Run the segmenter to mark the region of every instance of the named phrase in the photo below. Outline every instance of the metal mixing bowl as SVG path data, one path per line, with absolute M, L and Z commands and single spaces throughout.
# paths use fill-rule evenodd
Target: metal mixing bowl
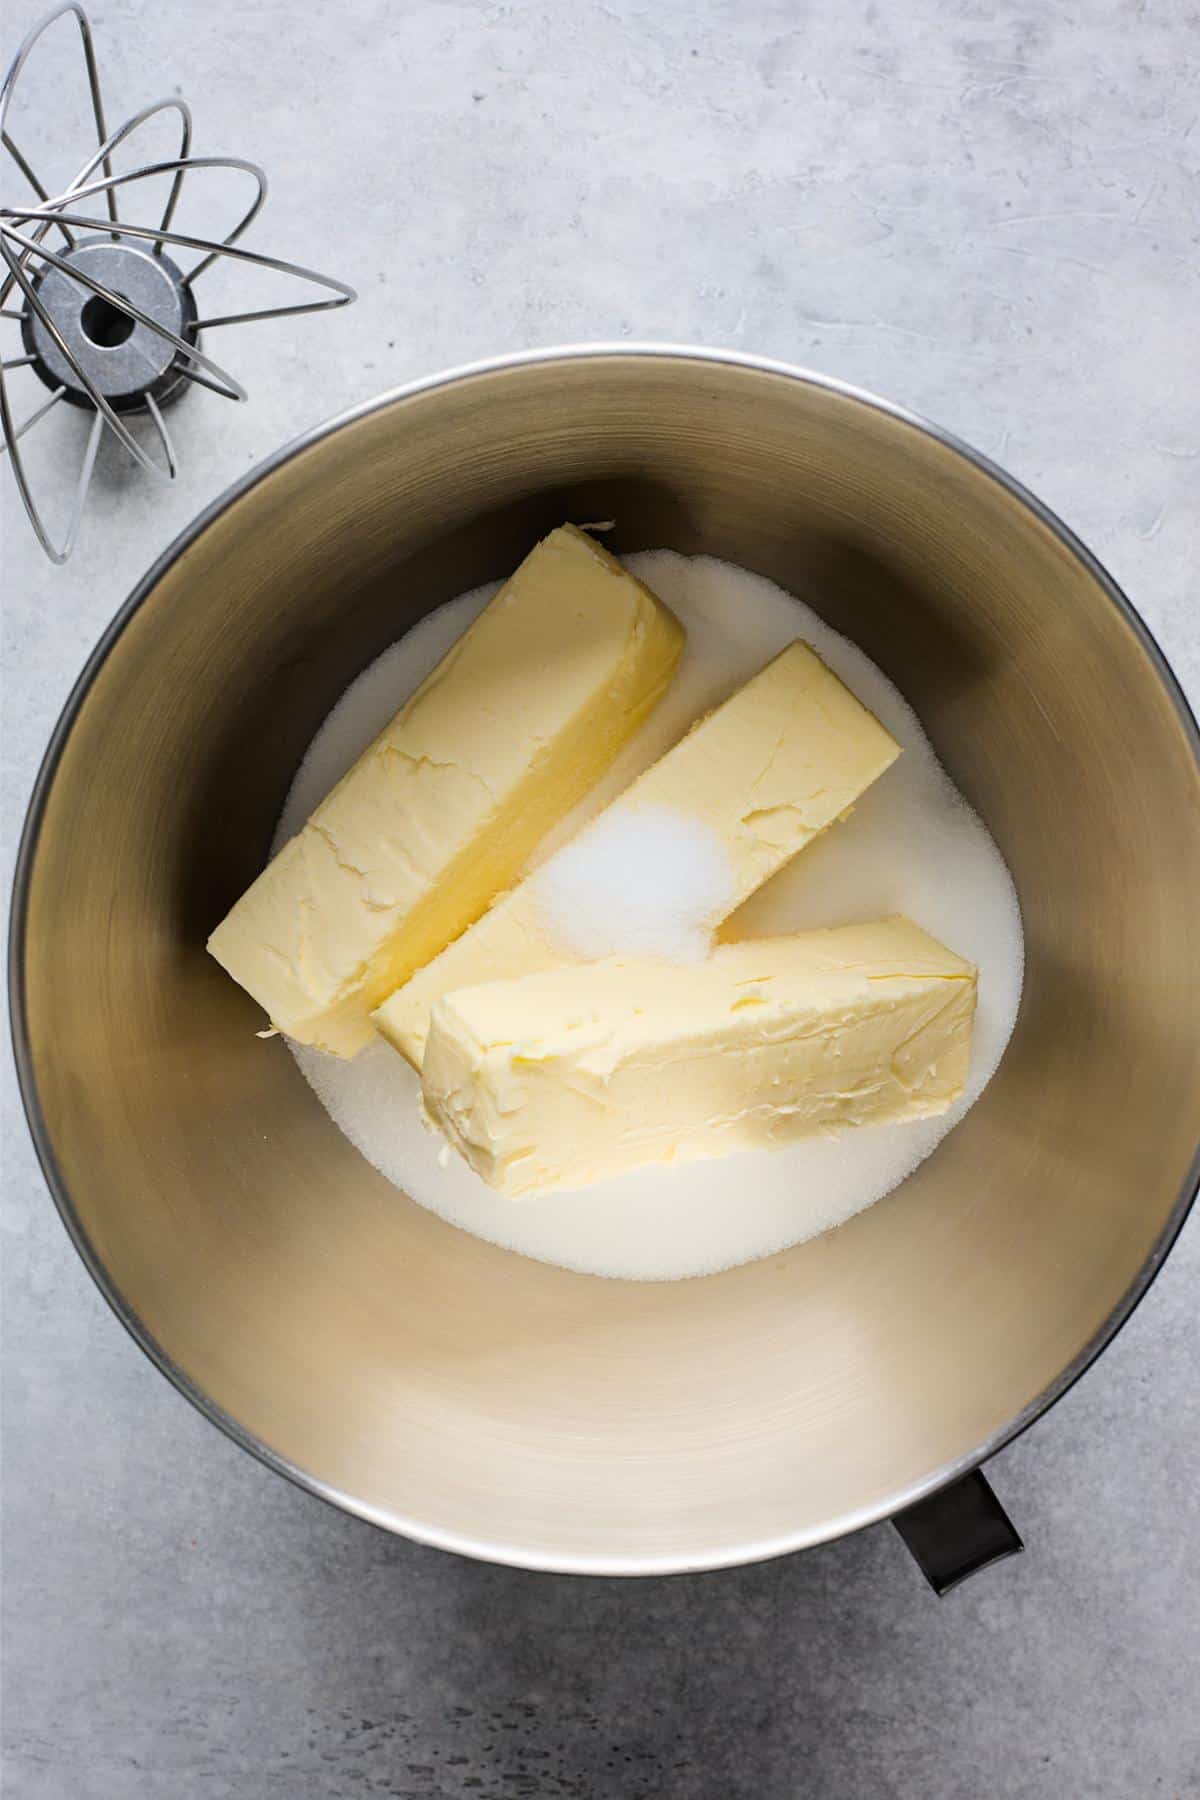
M 1106 573 L 1045 509 L 989 464 L 907 414 L 835 383 L 745 358 L 658 348 L 543 353 L 475 367 L 391 394 L 293 444 L 213 506 L 152 569 L 104 637 L 65 710 L 35 793 L 17 878 L 12 969 L 20 1077 L 46 1175 L 78 1249 L 120 1317 L 173 1381 L 238 1441 L 315 1492 L 391 1529 L 475 1555 L 543 1568 L 632 1573 L 722 1565 L 807 1546 L 893 1513 L 978 1463 L 1060 1395 L 1121 1324 L 1170 1246 L 1197 1182 L 1200 1097 L 1200 746 L 1185 702 L 1148 634 Z M 204 953 L 205 935 L 259 868 L 297 761 L 335 697 L 366 663 L 434 605 L 513 567 L 538 534 L 562 521 L 614 518 L 617 550 L 659 546 L 726 557 L 799 592 L 897 682 L 1009 862 L 1023 906 L 1028 962 L 1021 1016 L 1001 1069 L 971 1114 L 896 1194 L 828 1236 L 758 1264 L 706 1280 L 647 1286 L 580 1277 L 524 1260 L 457 1232 L 397 1194 L 337 1132 L 280 1043 L 257 1040 L 258 1010 Z

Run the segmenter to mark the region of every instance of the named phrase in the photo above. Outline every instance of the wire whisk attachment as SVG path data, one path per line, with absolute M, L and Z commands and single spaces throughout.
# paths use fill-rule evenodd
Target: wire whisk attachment
M 349 285 L 306 267 L 242 248 L 239 241 L 265 204 L 267 177 L 259 165 L 235 156 L 192 156 L 192 112 L 176 96 L 148 105 L 112 132 L 108 131 L 91 27 L 83 6 L 71 0 L 47 14 L 27 35 L 0 87 L 0 140 L 35 197 L 30 203 L 0 203 L 0 318 L 17 328 L 19 353 L 0 359 L 0 454 L 7 454 L 22 501 L 42 547 L 56 564 L 66 561 L 77 538 L 100 442 L 106 428 L 144 469 L 170 480 L 176 475 L 176 461 L 163 410 L 191 385 L 203 387 L 234 401 L 248 397 L 243 386 L 201 347 L 203 333 L 255 320 L 340 308 L 357 297 Z M 97 145 L 62 192 L 52 196 L 8 129 L 13 95 L 30 54 L 49 27 L 69 15 L 78 24 Z M 63 402 L 93 413 L 65 531 L 56 542 L 38 503 L 20 441 Z M 294 303 L 206 317 L 201 314 L 196 286 L 219 258 L 291 277 L 320 292 Z M 184 181 L 210 180 L 212 171 L 245 175 L 252 185 L 250 202 L 224 238 L 196 237 L 172 228 Z M 178 118 L 178 155 L 114 175 L 112 153 L 162 113 Z M 135 224 L 121 217 L 121 203 L 141 182 L 170 179 L 158 224 Z M 49 390 L 49 397 L 17 422 L 7 376 L 27 366 Z M 153 453 L 131 431 L 127 419 L 140 413 L 151 421 Z M 185 272 L 179 263 L 189 252 L 199 257 Z

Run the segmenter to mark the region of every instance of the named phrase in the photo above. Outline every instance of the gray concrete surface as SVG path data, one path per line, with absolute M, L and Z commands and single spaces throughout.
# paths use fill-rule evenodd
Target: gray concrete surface
M 302 427 L 409 376 L 494 351 L 589 336 L 713 341 L 801 361 L 892 394 L 994 453 L 1071 521 L 1123 581 L 1199 700 L 1200 315 L 1200 21 L 1188 0 L 1051 7 L 1020 0 L 801 7 L 786 0 L 435 4 L 106 0 L 95 19 L 114 117 L 178 85 L 195 103 L 198 150 L 236 151 L 269 165 L 274 190 L 253 242 L 343 272 L 363 294 L 352 313 L 229 334 L 221 347 L 253 391 L 242 409 L 197 392 L 173 415 L 184 477 L 165 491 L 106 454 L 85 544 L 64 572 L 40 560 L 5 481 L 5 801 L 8 858 L 43 742 L 88 648 L 143 566 L 230 479 Z M 506 1573 L 407 1545 L 332 1513 L 245 1458 L 186 1406 L 127 1340 L 91 1287 L 48 1203 L 6 1069 L 4 1203 L 5 1794 L 9 1800 L 337 1800 L 360 1795 L 901 1800 L 1177 1800 L 1200 1794 L 1199 1219 L 1121 1340 L 1065 1401 L 991 1468 L 1030 1551 L 936 1604 L 887 1526 L 806 1556 L 737 1573 L 627 1585 Z M 76 92 L 31 69 L 43 123 L 22 136 L 54 176 L 81 140 Z M 54 457 L 79 444 L 78 421 L 60 417 L 45 436 Z M 9 44 L 39 8 L 17 0 L 4 13 Z

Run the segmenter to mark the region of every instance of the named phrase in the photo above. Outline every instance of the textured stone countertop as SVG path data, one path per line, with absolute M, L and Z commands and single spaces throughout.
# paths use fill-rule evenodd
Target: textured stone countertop
M 252 391 L 248 407 L 196 392 L 172 415 L 183 476 L 163 489 L 106 453 L 80 552 L 62 571 L 42 560 L 4 476 L 5 798 L 8 862 L 41 749 L 87 651 L 144 566 L 228 482 L 300 429 L 406 378 L 498 351 L 587 338 L 705 341 L 805 363 L 907 402 L 998 458 L 1066 518 L 1117 575 L 1200 702 L 1200 109 L 1198 16 L 1186 0 L 1055 8 L 1022 0 L 798 7 L 783 0 L 484 0 L 175 4 L 109 0 L 95 19 L 112 120 L 178 87 L 196 110 L 196 150 L 238 152 L 268 166 L 273 192 L 250 243 L 345 275 L 362 293 L 351 312 L 228 333 L 221 349 Z M 889 1526 L 795 1558 L 733 1573 L 628 1583 L 509 1573 L 394 1540 L 301 1494 L 238 1451 L 177 1396 L 122 1331 L 87 1278 L 47 1198 L 6 1067 L 4 1189 L 5 1793 L 9 1800 L 338 1800 L 368 1795 L 906 1800 L 1179 1800 L 1200 1794 L 1199 1218 L 1118 1342 L 1057 1408 L 990 1466 L 1029 1551 L 935 1603 Z M 44 114 L 19 140 L 54 175 L 83 140 L 77 88 L 31 66 L 28 93 Z M 4 14 L 5 53 L 42 4 L 15 0 Z M 42 441 L 77 448 L 77 421 L 56 418 Z

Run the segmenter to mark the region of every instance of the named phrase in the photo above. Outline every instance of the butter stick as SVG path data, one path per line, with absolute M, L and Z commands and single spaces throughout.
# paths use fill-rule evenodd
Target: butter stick
M 434 1007 L 422 1078 L 425 1111 L 480 1177 L 510 1197 L 582 1187 L 646 1164 L 666 1164 L 777 1146 L 807 1135 L 920 1118 L 944 1112 L 961 1092 L 967 1075 L 976 993 L 976 970 L 905 918 L 721 946 L 699 967 L 618 958 L 481 985 L 443 996 Z
M 642 775 L 580 835 L 610 829 L 617 813 L 671 814 L 700 828 L 722 858 L 725 875 L 725 917 L 852 805 L 901 753 L 894 739 L 803 641 L 790 645 Z M 432 1006 L 441 995 L 488 980 L 568 966 L 583 958 L 555 929 L 539 896 L 541 877 L 535 874 L 496 903 L 479 921 L 390 997 L 374 1016 L 381 1033 L 420 1069 Z
M 684 629 L 653 594 L 585 533 L 566 525 L 540 543 L 414 695 L 241 898 L 208 940 L 209 951 L 262 1005 L 277 1028 L 297 1040 L 350 1058 L 375 1035 L 369 1016 L 378 1003 L 467 928 L 518 875 L 538 841 L 598 780 L 664 692 L 683 648 Z

